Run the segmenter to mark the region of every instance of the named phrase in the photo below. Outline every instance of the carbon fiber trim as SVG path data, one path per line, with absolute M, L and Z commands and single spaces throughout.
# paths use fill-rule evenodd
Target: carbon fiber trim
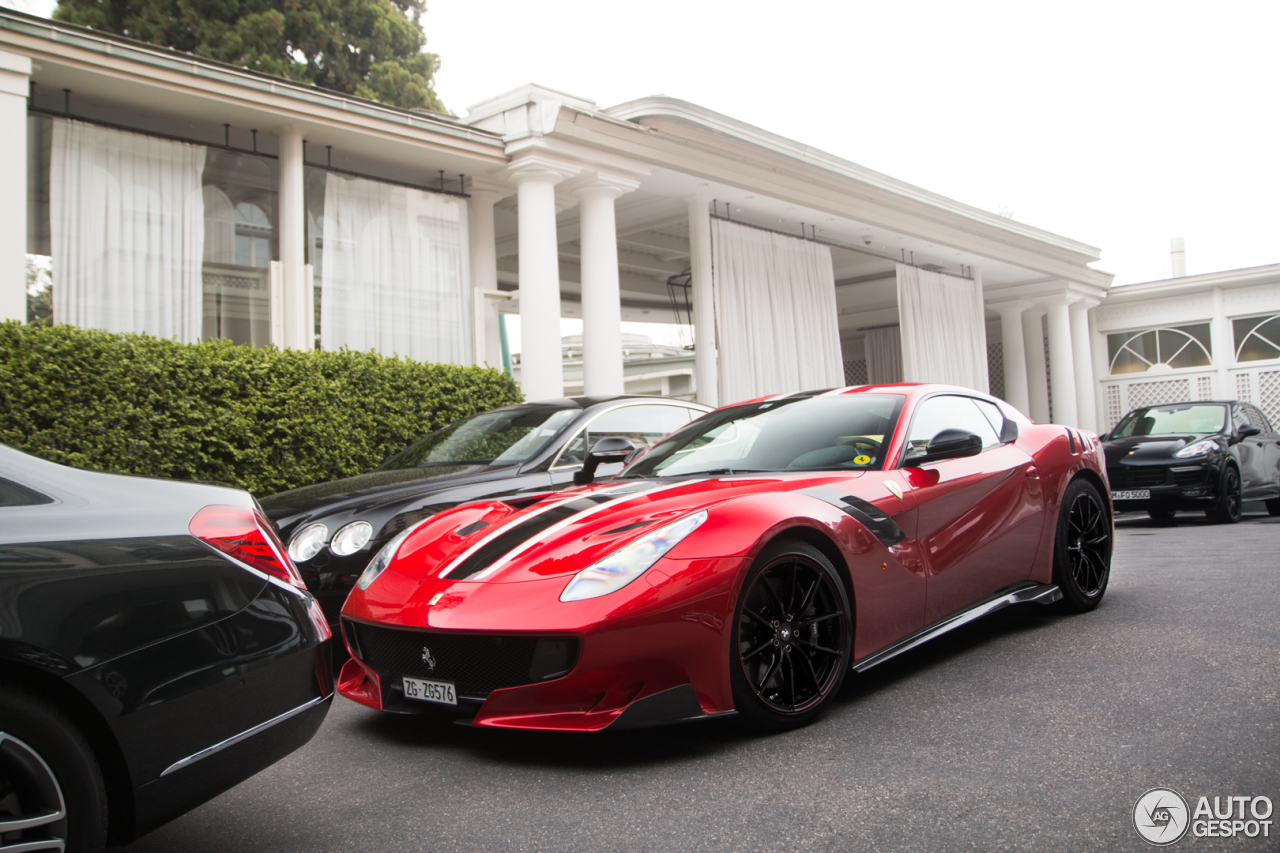
M 892 518 L 869 502 L 854 496 L 842 494 L 839 490 L 824 485 L 798 491 L 798 493 L 819 499 L 839 509 L 858 521 L 872 533 L 887 549 L 907 539 L 905 533 Z

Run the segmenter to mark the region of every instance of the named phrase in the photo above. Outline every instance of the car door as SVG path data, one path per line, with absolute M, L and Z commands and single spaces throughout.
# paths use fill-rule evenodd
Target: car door
M 1259 429 L 1261 433 L 1247 440 L 1255 442 L 1258 449 L 1259 465 L 1259 497 L 1274 497 L 1280 494 L 1280 436 L 1264 413 L 1256 405 L 1248 404 L 1243 406 L 1251 424 Z
M 631 440 L 636 447 L 645 450 L 670 433 L 702 415 L 704 411 L 675 403 L 652 403 L 630 404 L 606 410 L 588 422 L 566 445 L 552 465 L 550 471 L 553 483 L 559 486 L 572 482 L 574 473 L 584 466 L 586 452 L 602 438 L 617 436 Z M 596 480 L 607 479 L 622 470 L 621 462 L 600 466 L 596 473 Z
M 1013 443 L 1002 443 L 998 432 L 974 398 L 957 395 L 940 395 L 926 399 L 916 409 L 907 433 L 908 455 L 921 451 L 936 434 L 945 429 L 962 429 L 983 439 L 983 450 L 975 456 L 937 461 L 907 468 L 905 472 L 917 495 L 916 537 L 920 545 L 927 571 L 925 624 L 932 623 L 1001 588 L 1028 578 L 1044 521 L 1042 492 L 1030 456 Z
M 1261 491 L 1265 491 L 1266 487 L 1263 470 L 1265 452 L 1260 436 L 1239 437 L 1241 428 L 1252 425 L 1245 404 L 1237 404 L 1232 407 L 1232 433 L 1236 440 L 1234 446 L 1235 454 L 1239 464 L 1243 496 L 1245 500 L 1250 500 Z

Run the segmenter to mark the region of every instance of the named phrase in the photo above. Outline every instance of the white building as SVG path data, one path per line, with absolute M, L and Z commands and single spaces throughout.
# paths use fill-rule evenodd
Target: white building
M 687 283 L 695 341 L 693 383 L 698 400 L 711 404 L 855 381 L 949 381 L 995 391 L 1037 419 L 1059 422 L 1094 427 L 1112 379 L 1094 372 L 1105 339 L 1089 318 L 1112 288 L 1093 247 L 959 203 L 684 101 L 656 96 L 609 108 L 540 86 L 526 86 L 475 106 L 464 119 L 389 107 L 62 23 L 0 10 L 0 228 L 0 319 L 25 317 L 27 258 L 51 265 L 55 321 L 193 340 L 215 336 L 258 345 L 368 349 L 426 360 L 501 365 L 497 313 L 519 313 L 522 343 L 520 381 L 527 398 L 621 393 L 628 384 L 620 321 L 686 321 L 671 288 Z M 581 378 L 565 375 L 559 318 L 582 317 Z

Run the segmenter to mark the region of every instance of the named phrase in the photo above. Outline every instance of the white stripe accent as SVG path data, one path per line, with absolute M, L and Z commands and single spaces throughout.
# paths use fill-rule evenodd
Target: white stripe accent
M 437 575 L 438 579 L 443 579 L 474 553 L 505 532 L 512 526 L 512 522 L 519 523 L 537 516 L 568 503 L 597 494 L 607 494 L 636 484 L 629 483 L 586 494 L 578 494 L 546 506 L 515 519 L 508 519 L 508 523 L 499 526 L 487 536 L 477 542 L 452 561 L 448 566 Z
M 526 541 L 496 561 L 492 565 L 476 575 L 472 579 L 477 581 L 491 574 L 525 551 L 540 543 L 566 527 L 606 508 L 616 508 L 628 502 L 634 497 L 649 496 L 659 492 L 694 483 L 705 482 L 705 480 L 691 480 L 639 491 L 621 499 L 621 504 L 615 501 L 605 502 L 570 517 L 548 528 L 538 535 Z

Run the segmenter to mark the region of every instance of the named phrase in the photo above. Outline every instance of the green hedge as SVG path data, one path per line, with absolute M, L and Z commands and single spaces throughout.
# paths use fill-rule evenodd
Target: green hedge
M 260 495 L 367 472 L 413 440 L 460 417 L 521 400 L 516 384 L 500 370 L 414 362 L 370 353 L 281 351 L 216 342 L 183 344 L 139 334 L 114 334 L 65 326 L 41 327 L 12 322 L 0 323 L 0 442 L 46 459 L 78 467 L 151 476 L 232 483 Z

